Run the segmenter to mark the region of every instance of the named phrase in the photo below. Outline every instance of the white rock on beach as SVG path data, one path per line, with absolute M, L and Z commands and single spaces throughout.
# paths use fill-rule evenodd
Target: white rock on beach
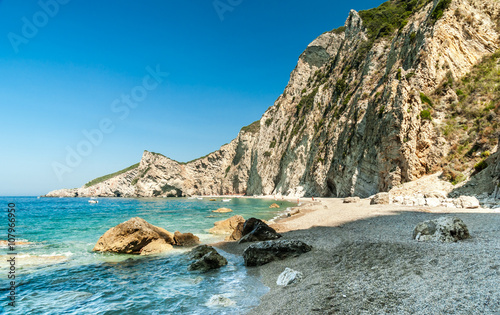
M 287 267 L 279 276 L 277 280 L 276 284 L 282 286 L 286 286 L 299 281 L 302 279 L 303 275 L 301 272 L 292 269 Z

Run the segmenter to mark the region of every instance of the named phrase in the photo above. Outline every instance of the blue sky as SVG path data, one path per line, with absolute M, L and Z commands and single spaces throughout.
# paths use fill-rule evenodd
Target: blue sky
M 93 178 L 125 168 L 140 161 L 143 150 L 158 152 L 180 161 L 188 161 L 213 151 L 234 138 L 241 127 L 257 120 L 282 92 L 299 56 L 308 44 L 321 33 L 343 25 L 350 9 L 362 10 L 377 6 L 384 1 L 353 1 L 348 3 L 316 0 L 304 1 L 216 0 L 168 1 L 154 0 L 140 1 L 48 0 L 34 1 L 0 0 L 0 98 L 2 129 L 0 136 L 0 195 L 40 195 L 54 189 L 79 187 Z M 72 149 L 81 159 L 67 159 Z M 88 141 L 85 132 L 94 135 L 93 142 Z M 134 95 L 129 103 L 122 100 L 128 95 Z M 107 123 L 98 133 L 92 131 Z M 154 78 L 150 72 L 162 73 Z

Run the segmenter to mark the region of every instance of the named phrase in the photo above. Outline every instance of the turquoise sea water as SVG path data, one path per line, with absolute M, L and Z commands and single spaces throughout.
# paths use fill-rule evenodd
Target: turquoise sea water
M 269 220 L 292 204 L 281 202 L 281 209 L 268 209 L 273 201 L 245 198 L 233 198 L 230 202 L 214 201 L 181 198 L 145 199 L 98 198 L 99 204 L 90 204 L 87 198 L 0 197 L 3 210 L 0 215 L 0 240 L 6 240 L 8 231 L 7 204 L 13 201 L 16 205 L 16 239 L 34 243 L 17 247 L 16 270 L 16 307 L 8 306 L 9 287 L 7 255 L 9 250 L 4 246 L 0 247 L 0 313 L 5 314 L 241 314 L 258 303 L 259 299 L 268 289 L 244 267 L 242 258 L 223 252 L 229 262 L 228 266 L 207 273 L 187 272 L 188 263 L 183 250 L 175 250 L 162 255 L 145 257 L 91 252 L 93 247 L 100 236 L 110 228 L 131 218 L 138 216 L 153 224 L 171 231 L 192 232 L 204 243 L 219 241 L 224 237 L 210 235 L 207 231 L 217 221 L 239 213 L 245 218 L 254 217 Z M 236 303 L 228 308 L 206 304 L 213 295 L 223 295 Z M 211 213 L 219 207 L 229 207 L 235 212 L 224 214 Z

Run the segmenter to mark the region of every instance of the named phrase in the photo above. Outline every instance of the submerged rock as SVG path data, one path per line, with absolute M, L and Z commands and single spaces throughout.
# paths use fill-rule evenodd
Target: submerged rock
M 456 217 L 442 217 L 437 219 L 425 221 L 417 224 L 413 232 L 413 239 L 420 241 L 430 241 L 453 242 L 469 238 L 470 236 L 469 232 L 464 222 L 460 219 Z
M 198 237 L 191 233 L 181 233 L 177 230 L 174 234 L 174 239 L 175 245 L 180 246 L 184 246 L 188 247 L 195 246 L 200 244 L 200 241 Z
M 188 257 L 193 260 L 195 260 L 199 259 L 208 253 L 213 252 L 217 252 L 212 246 L 206 245 L 201 245 L 194 248 L 188 253 Z
M 244 223 L 242 231 L 242 236 L 239 241 L 239 243 L 260 241 L 273 240 L 281 237 L 281 235 L 276 232 L 273 228 L 269 227 L 266 223 L 259 219 L 254 218 L 250 218 Z
M 222 295 L 213 295 L 205 305 L 207 306 L 211 306 L 226 307 L 232 306 L 236 304 L 236 302 Z
M 270 205 L 269 208 L 280 208 L 280 206 L 278 204 L 274 203 Z
M 244 250 L 243 256 L 246 266 L 260 266 L 276 260 L 282 260 L 291 257 L 295 257 L 310 251 L 313 248 L 301 241 L 295 240 L 275 240 L 271 241 L 266 241 L 250 245 L 247 249 Z
M 381 192 L 372 197 L 370 203 L 371 205 L 380 204 L 389 204 L 390 200 L 389 199 L 389 193 L 385 192 Z
M 153 244 L 146 251 L 156 252 L 169 249 L 168 244 L 174 244 L 173 234 L 162 228 L 153 225 L 141 218 L 135 217 L 110 229 L 101 236 L 93 249 L 93 251 L 133 254 L 141 254 L 141 250 L 154 241 L 158 241 Z
M 233 232 L 238 225 L 240 223 L 245 222 L 245 219 L 240 215 L 236 215 L 227 219 L 220 221 L 215 222 L 213 228 L 209 229 L 209 233 L 214 234 L 229 234 L 233 233 Z
M 277 280 L 276 284 L 282 286 L 286 286 L 299 281 L 302 279 L 303 275 L 301 272 L 292 269 L 287 267 L 279 276 Z
M 207 245 L 203 245 L 195 248 L 189 255 L 192 259 L 196 259 L 196 261 L 191 264 L 188 268 L 189 271 L 200 271 L 204 272 L 210 270 L 219 268 L 228 264 L 227 260 L 221 255 L 212 247 Z

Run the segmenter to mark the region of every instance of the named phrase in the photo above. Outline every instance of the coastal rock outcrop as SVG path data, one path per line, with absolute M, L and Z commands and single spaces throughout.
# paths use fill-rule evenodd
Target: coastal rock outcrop
M 210 270 L 219 268 L 228 264 L 227 260 L 221 255 L 212 247 L 207 245 L 202 245 L 193 249 L 189 254 L 190 259 L 197 260 L 188 266 L 188 270 L 193 271 L 197 270 L 203 272 Z
M 368 197 L 441 170 L 447 181 L 456 183 L 467 179 L 472 172 L 481 181 L 462 189 L 467 193 L 484 191 L 499 198 L 499 160 L 496 156 L 498 140 L 495 134 L 500 115 L 497 96 L 489 86 L 494 86 L 500 46 L 500 2 L 488 0 L 422 1 L 396 1 L 365 11 L 351 11 L 342 27 L 323 33 L 307 46 L 297 63 L 283 92 L 256 122 L 242 128 L 234 140 L 202 158 L 186 163 L 180 163 L 160 154 L 145 151 L 139 164 L 114 174 L 96 179 L 81 188 L 49 192 L 46 196 L 114 196 L 157 197 L 195 195 L 220 195 L 229 194 L 345 197 L 350 196 Z M 490 83 L 480 87 L 486 74 Z
M 468 229 L 464 222 L 460 219 L 456 217 L 442 217 L 437 219 L 421 222 L 415 228 L 413 232 L 413 239 L 420 241 L 430 241 L 453 242 L 466 239 L 470 237 Z
M 276 232 L 273 228 L 269 227 L 266 223 L 259 219 L 253 218 L 249 218 L 251 219 L 246 220 L 243 227 L 241 234 L 241 238 L 239 239 L 239 243 L 272 240 L 277 239 L 282 236 Z
M 135 217 L 114 227 L 105 232 L 99 239 L 92 251 L 121 253 L 130 254 L 141 254 L 141 250 L 146 247 L 146 252 L 157 252 L 161 249 L 167 250 L 171 248 L 168 246 L 174 244 L 174 238 L 173 234 L 162 228 L 152 225 L 143 219 L 138 217 Z M 155 242 L 148 248 L 147 246 L 153 242 Z
M 266 241 L 253 244 L 244 250 L 243 257 L 246 266 L 260 266 L 276 260 L 282 260 L 291 257 L 295 257 L 307 252 L 311 251 L 312 247 L 301 241 L 295 240 L 275 240 L 271 241 Z
M 227 219 L 215 222 L 213 228 L 209 229 L 209 233 L 214 234 L 232 234 L 234 230 L 235 230 L 239 223 L 244 222 L 245 222 L 245 219 L 240 215 L 236 215 Z

